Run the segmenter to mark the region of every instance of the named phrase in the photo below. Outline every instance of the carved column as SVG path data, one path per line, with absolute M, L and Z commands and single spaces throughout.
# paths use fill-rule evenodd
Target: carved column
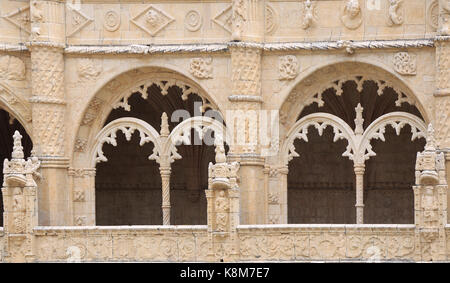
M 355 164 L 354 169 L 355 174 L 356 178 L 356 206 L 355 204 L 356 210 L 356 223 L 359 224 L 363 224 L 364 222 L 364 203 L 363 199 L 364 189 L 364 179 L 365 165 L 363 164 Z
M 170 211 L 171 207 L 170 202 L 170 180 L 171 170 L 170 165 L 168 166 L 160 166 L 160 171 L 162 183 L 162 207 L 163 221 L 163 225 L 170 225 Z
M 210 261 L 221 261 L 225 262 L 234 261 L 239 258 L 237 227 L 239 224 L 239 218 L 240 206 L 239 202 L 240 192 L 238 185 L 238 177 L 239 163 L 235 162 L 231 163 L 226 163 L 225 151 L 222 143 L 216 146 L 216 164 L 209 163 L 208 180 L 208 190 L 205 191 L 207 200 L 207 211 L 208 231 L 210 247 L 208 256 Z
M 163 225 L 170 225 L 171 212 L 170 197 L 170 185 L 171 167 L 170 156 L 163 156 L 159 160 L 160 166 L 160 170 L 162 189 L 162 205 Z M 161 123 L 160 138 L 161 144 L 165 145 L 168 141 L 168 137 L 170 133 L 169 128 L 167 115 L 164 111 L 161 118 Z
M 260 212 L 264 211 L 266 205 L 264 191 L 264 157 L 261 156 L 261 146 L 259 137 L 260 129 L 260 117 L 262 100 L 261 95 L 261 50 L 257 47 L 240 44 L 230 46 L 231 53 L 232 69 L 232 92 L 229 98 L 231 105 L 231 110 L 226 112 L 227 128 L 231 134 L 233 139 L 230 144 L 229 161 L 238 161 L 241 166 L 241 181 L 240 185 L 241 189 L 241 218 L 240 220 L 242 224 L 262 224 L 266 222 L 266 216 Z
M 415 259 L 423 261 L 439 261 L 446 260 L 446 243 L 445 226 L 447 222 L 447 184 L 445 168 L 445 157 L 443 152 L 439 153 L 436 149 L 434 137 L 434 131 L 430 123 L 428 130 L 427 143 L 424 151 L 417 154 L 416 167 L 416 184 L 414 188 L 416 239 L 416 250 Z
M 42 172 L 43 178 L 39 195 L 40 205 L 39 212 L 41 225 L 66 225 L 71 222 L 69 204 L 69 191 L 67 185 L 67 174 L 68 162 L 65 149 L 65 117 L 66 105 L 64 89 L 64 58 L 63 53 L 65 45 L 64 22 L 64 2 L 50 1 L 31 1 L 30 10 L 32 25 L 32 33 L 29 45 L 31 51 L 32 87 L 32 113 L 33 143 L 37 154 L 42 161 Z
M 31 262 L 35 260 L 33 229 L 38 225 L 37 208 L 37 185 L 34 179 L 40 176 L 37 171 L 40 165 L 37 157 L 32 157 L 25 161 L 21 140 L 22 137 L 17 130 L 14 135 L 14 145 L 11 162 L 5 159 L 3 172 L 4 176 L 4 181 L 2 190 L 3 198 L 4 211 L 3 215 L 4 219 L 4 229 L 5 251 L 4 260 L 7 262 Z

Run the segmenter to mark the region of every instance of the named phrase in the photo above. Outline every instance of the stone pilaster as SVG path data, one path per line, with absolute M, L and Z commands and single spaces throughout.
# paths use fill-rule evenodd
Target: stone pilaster
M 32 157 L 25 161 L 21 141 L 22 137 L 17 130 L 14 135 L 14 145 L 11 162 L 5 159 L 3 171 L 4 177 L 4 181 L 2 190 L 3 198 L 4 211 L 3 215 L 4 219 L 4 228 L 5 250 L 4 260 L 7 262 L 33 262 L 35 259 L 33 229 L 38 224 L 37 209 L 38 202 L 37 197 L 37 185 L 35 181 L 41 175 L 36 171 L 39 169 L 40 163 L 37 157 Z
M 231 163 L 226 162 L 224 146 L 219 144 L 216 148 L 216 164 L 210 163 L 208 175 L 208 190 L 206 190 L 208 223 L 208 231 L 210 247 L 209 260 L 228 262 L 237 260 L 239 256 L 237 228 L 239 221 L 240 204 L 239 202 L 240 192 L 238 184 L 239 176 L 238 178 L 239 163 L 235 162 Z
M 232 44 L 230 47 L 231 51 L 232 71 L 232 92 L 229 98 L 231 105 L 231 110 L 226 112 L 227 127 L 230 132 L 233 140 L 230 142 L 229 161 L 238 161 L 241 165 L 240 175 L 241 181 L 240 185 L 241 191 L 241 224 L 262 224 L 266 222 L 266 217 L 260 212 L 265 211 L 266 205 L 264 191 L 264 159 L 261 155 L 260 126 L 261 104 L 262 104 L 261 91 L 261 49 L 254 45 L 242 44 Z
M 73 214 L 72 221 L 67 224 L 78 226 L 92 226 L 96 224 L 95 220 L 95 182 L 96 168 L 68 168 L 68 174 L 70 182 L 70 187 L 72 188 L 72 195 L 69 197 L 71 201 Z
M 265 7 L 265 1 L 261 0 L 233 0 L 232 5 L 232 40 L 237 41 L 247 41 L 260 42 L 264 40 L 264 35 L 265 23 L 264 19 Z
M 68 161 L 66 157 L 65 143 L 65 119 L 66 105 L 64 87 L 64 57 L 63 53 L 65 40 L 64 29 L 64 2 L 52 1 L 31 1 L 30 8 L 32 30 L 29 45 L 31 51 L 32 87 L 32 96 L 30 100 L 32 104 L 32 125 L 34 149 L 42 162 L 42 180 L 39 197 L 40 201 L 40 225 L 66 225 L 71 222 L 71 213 L 69 207 L 69 196 L 67 182 L 67 175 Z
M 427 138 L 427 143 L 424 151 L 417 154 L 416 167 L 416 184 L 414 188 L 415 214 L 416 236 L 416 260 L 423 261 L 441 261 L 446 260 L 446 243 L 445 226 L 447 222 L 447 192 L 448 188 L 447 184 L 445 168 L 445 157 L 443 152 L 439 153 L 436 149 L 434 137 L 434 131 L 430 123 Z

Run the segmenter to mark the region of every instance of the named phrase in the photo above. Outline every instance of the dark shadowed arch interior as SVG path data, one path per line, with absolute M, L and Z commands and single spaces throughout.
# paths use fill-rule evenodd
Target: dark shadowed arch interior
M 159 164 L 146 158 L 152 153 L 153 145 L 147 145 L 139 148 L 139 137 L 136 133 L 130 142 L 119 140 L 117 147 L 110 147 L 104 146 L 105 155 L 109 161 L 98 165 L 96 177 L 96 225 L 153 225 L 162 224 L 161 198 L 161 180 L 159 172 Z M 192 129 L 191 134 L 191 145 L 180 145 L 176 148 L 183 159 L 172 162 L 171 186 L 170 196 L 171 204 L 171 225 L 188 225 L 206 224 L 206 200 L 204 191 L 207 187 L 208 163 L 214 161 L 214 146 L 203 144 L 195 146 L 193 142 L 197 135 Z M 191 117 L 200 115 L 201 98 L 195 94 L 190 94 L 186 100 L 181 99 L 182 90 L 175 86 L 169 88 L 168 95 L 162 95 L 160 89 L 154 85 L 148 89 L 148 99 L 143 99 L 139 94 L 134 94 L 128 99 L 132 110 L 128 112 L 121 108 L 113 110 L 110 114 L 105 124 L 122 117 L 136 117 L 152 125 L 159 133 L 162 113 L 166 112 L 169 119 L 169 129 L 171 130 L 183 120 L 171 121 L 172 114 L 177 110 L 186 110 Z
M 21 124 L 15 119 L 6 111 L 0 108 L 0 173 L 0 184 L 3 184 L 3 160 L 6 158 L 11 160 L 11 156 L 13 148 L 13 135 L 16 130 L 19 131 L 22 136 L 22 144 L 25 156 L 25 158 L 29 157 L 32 149 L 32 143 L 30 138 Z M 3 198 L 0 192 L 0 210 L 2 216 L 4 211 L 3 204 Z M 3 226 L 3 218 L 1 215 L 0 219 L 0 226 Z
M 355 223 L 355 211 L 356 195 L 354 182 L 355 178 L 353 166 L 353 162 L 341 156 L 348 142 L 339 141 L 333 144 L 333 135 L 332 130 L 329 126 L 321 138 L 314 129 L 309 131 L 309 143 L 296 140 L 295 147 L 300 156 L 289 162 L 288 189 L 288 217 L 290 223 Z M 411 143 L 411 127 L 405 126 L 398 137 L 389 125 L 385 132 L 386 142 L 376 140 L 371 142 L 373 149 L 377 155 L 366 162 L 366 168 L 364 182 L 364 223 L 379 224 L 383 223 L 391 224 L 414 223 L 414 210 L 413 201 L 414 167 L 417 152 L 423 150 L 425 142 L 422 138 Z M 358 92 L 356 82 L 348 81 L 343 84 L 343 94 L 337 97 L 335 89 L 328 89 L 322 94 L 324 106 L 320 108 L 316 102 L 304 108 L 298 119 L 313 113 L 322 112 L 335 115 L 342 119 L 353 129 L 355 128 L 356 106 L 360 103 L 364 109 L 363 114 L 364 122 L 362 128 L 366 129 L 374 120 L 387 113 L 399 111 L 406 112 L 423 118 L 416 107 L 405 102 L 400 105 L 395 105 L 399 95 L 391 88 L 385 88 L 381 96 L 377 94 L 378 86 L 373 80 L 364 82 L 362 92 Z
M 355 223 L 354 197 L 355 193 L 354 179 L 352 170 L 353 166 L 352 162 L 347 158 L 341 156 L 345 150 L 347 145 L 347 141 L 343 140 L 333 143 L 333 130 L 330 126 L 325 129 L 322 136 L 319 136 L 318 131 L 313 127 L 309 127 L 308 142 L 297 139 L 294 144 L 296 149 L 300 156 L 291 160 L 289 164 L 288 185 L 288 223 Z

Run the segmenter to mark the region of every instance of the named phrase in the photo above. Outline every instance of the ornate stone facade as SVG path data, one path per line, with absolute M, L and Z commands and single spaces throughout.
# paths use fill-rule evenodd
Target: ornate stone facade
M 96 1 L 4 1 L 0 2 L 0 113 L 6 122 L 0 121 L 0 156 L 7 157 L 2 167 L 3 228 L 0 232 L 1 262 L 89 261 L 371 261 L 450 261 L 450 227 L 448 223 L 448 184 L 450 176 L 450 5 L 447 0 L 350 0 L 298 1 L 226 0 L 185 2 L 164 0 L 139 3 Z M 34 147 L 31 155 L 21 147 L 20 136 L 28 135 Z

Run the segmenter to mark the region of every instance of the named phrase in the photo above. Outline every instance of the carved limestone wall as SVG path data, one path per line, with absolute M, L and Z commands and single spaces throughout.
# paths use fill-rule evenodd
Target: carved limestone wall
M 206 226 L 173 226 L 169 227 L 159 226 L 136 226 L 132 228 L 120 226 L 92 227 L 41 227 L 34 228 L 36 248 L 36 262 L 52 262 L 127 261 L 178 262 L 207 261 L 209 244 Z

